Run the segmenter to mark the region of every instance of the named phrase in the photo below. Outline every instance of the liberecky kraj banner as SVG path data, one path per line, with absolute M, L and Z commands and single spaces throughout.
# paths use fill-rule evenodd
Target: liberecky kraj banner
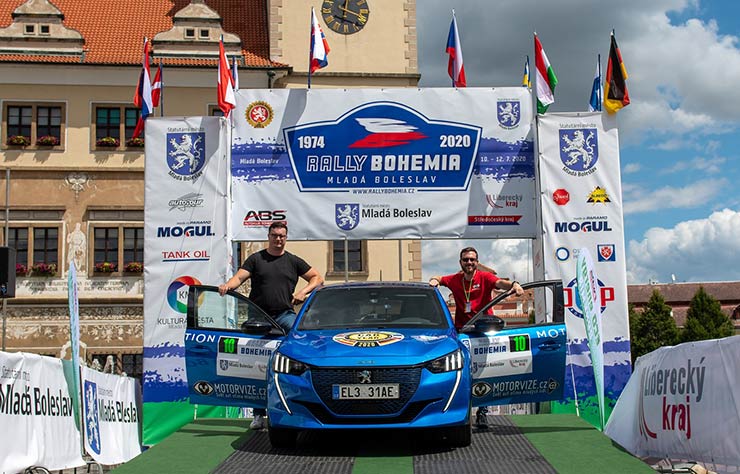
M 740 337 L 734 337 L 686 343 L 671 347 L 663 347 L 637 359 L 634 372 L 618 401 L 605 428 L 605 434 L 635 456 L 675 459 L 689 459 L 694 461 L 724 465 L 728 468 L 725 472 L 737 472 L 740 467 L 740 425 L 737 420 L 740 412 L 740 399 L 737 395 L 740 370 Z
M 194 408 L 189 403 L 185 368 L 184 343 L 188 291 L 191 284 L 221 284 L 231 273 L 228 257 L 231 245 L 228 236 L 228 141 L 230 136 L 228 121 L 217 117 L 184 117 L 179 119 L 148 118 L 146 130 L 145 197 L 144 328 L 144 368 L 143 385 L 144 419 L 143 444 L 154 444 L 194 418 Z
M 0 352 L 0 428 L 0 473 L 19 473 L 32 466 L 42 466 L 51 471 L 74 468 L 86 465 L 81 456 L 81 438 L 74 419 L 73 402 L 64 374 L 61 360 L 29 353 L 12 353 Z
M 136 403 L 136 379 L 104 373 L 81 366 L 84 437 L 86 451 L 97 462 L 107 465 L 121 464 L 132 459 L 141 453 L 139 434 L 140 410 Z
M 598 304 L 602 326 L 605 415 L 606 419 L 630 376 L 631 370 L 623 224 L 618 135 L 615 118 L 605 113 L 549 113 L 537 119 L 542 218 L 542 247 L 535 252 L 535 277 L 545 279 L 562 279 L 565 292 L 565 319 L 568 336 L 568 356 L 565 392 L 566 411 L 574 411 L 577 402 L 581 416 L 595 426 L 601 426 L 597 390 L 583 317 L 583 306 L 577 289 L 576 266 L 579 250 L 585 247 L 594 258 L 594 269 L 597 276 Z
M 268 226 L 275 221 L 287 221 L 293 239 L 474 238 L 516 237 L 529 238 L 535 236 L 535 187 L 531 97 L 526 87 L 485 89 L 479 88 L 454 89 L 244 90 L 238 91 L 232 154 L 232 228 L 234 240 L 264 240 Z

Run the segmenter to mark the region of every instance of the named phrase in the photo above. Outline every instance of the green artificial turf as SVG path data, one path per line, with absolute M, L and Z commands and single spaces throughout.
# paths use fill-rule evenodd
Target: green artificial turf
M 188 424 L 132 460 L 113 470 L 117 474 L 166 473 L 191 474 L 201 474 L 210 472 L 232 453 L 252 432 L 248 431 L 250 419 L 201 419 Z
M 511 416 L 512 421 L 519 427 L 530 442 L 548 461 L 559 473 L 576 474 L 599 474 L 624 473 L 637 474 L 641 473 L 654 474 L 654 470 L 648 465 L 621 449 L 605 435 L 597 430 L 589 423 L 573 415 L 531 415 Z M 574 453 L 584 453 L 581 457 Z

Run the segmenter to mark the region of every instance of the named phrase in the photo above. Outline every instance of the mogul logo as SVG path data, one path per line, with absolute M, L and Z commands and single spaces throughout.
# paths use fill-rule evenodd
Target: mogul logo
M 596 128 L 561 128 L 559 132 L 559 138 L 560 142 L 559 146 L 561 162 L 564 164 L 563 171 L 570 175 L 579 177 L 589 175 L 596 170 L 595 166 L 599 158 L 598 151 L 598 137 Z
M 332 122 L 323 122 L 292 127 L 284 130 L 285 143 L 299 189 L 313 191 L 328 190 L 335 191 L 372 187 L 433 190 L 465 190 L 469 183 L 481 136 L 481 127 L 466 124 L 430 120 L 408 106 L 387 102 L 378 102 L 363 105 Z
M 690 358 L 679 365 L 668 367 L 649 366 L 641 373 L 641 393 L 639 406 L 640 426 L 640 434 L 646 438 L 657 438 L 659 433 L 683 432 L 687 440 L 692 437 L 691 422 L 691 412 L 692 404 L 698 404 L 702 402 L 706 368 L 703 357 L 697 361 Z M 660 429 L 651 417 L 660 412 L 661 416 Z M 648 404 L 653 408 L 656 403 L 656 398 L 661 410 L 646 410 L 644 405 Z
M 520 102 L 517 100 L 501 100 L 497 102 L 497 116 L 499 124 L 502 128 L 509 129 L 515 128 L 520 122 Z
M 555 227 L 554 229 L 555 233 L 582 232 L 609 232 L 613 230 L 610 226 L 606 217 L 597 216 L 599 217 L 588 217 L 582 220 L 567 222 L 555 222 Z
M 190 225 L 166 226 L 160 226 L 157 230 L 157 238 L 172 237 L 197 237 L 212 236 L 216 235 L 211 228 L 210 221 L 202 221 L 198 222 L 191 222 Z
M 582 304 L 577 288 L 577 281 L 574 277 L 564 289 L 565 302 L 565 306 L 574 316 L 583 319 Z M 597 280 L 598 286 L 598 295 L 600 309 L 600 313 L 604 312 L 608 304 L 615 299 L 614 287 L 606 286 L 601 280 Z
M 205 161 L 205 132 L 188 130 L 186 133 L 166 133 L 166 156 L 167 164 L 170 170 L 169 174 L 171 177 L 180 181 L 193 181 L 198 179 L 202 174 Z

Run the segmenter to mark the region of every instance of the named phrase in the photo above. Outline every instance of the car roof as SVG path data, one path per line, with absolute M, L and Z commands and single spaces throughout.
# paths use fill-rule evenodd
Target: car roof
M 405 288 L 428 289 L 433 289 L 428 283 L 424 282 L 392 281 L 370 281 L 368 282 L 350 282 L 334 283 L 322 287 L 317 290 L 318 291 L 337 289 L 366 288 Z

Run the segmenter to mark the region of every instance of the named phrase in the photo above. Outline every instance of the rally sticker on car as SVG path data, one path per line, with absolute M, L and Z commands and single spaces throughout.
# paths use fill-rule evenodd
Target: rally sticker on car
M 338 334 L 333 337 L 333 340 L 338 343 L 355 347 L 378 347 L 398 342 L 404 339 L 404 335 L 399 333 L 393 332 L 367 331 L 357 331 L 353 332 L 350 332 Z

